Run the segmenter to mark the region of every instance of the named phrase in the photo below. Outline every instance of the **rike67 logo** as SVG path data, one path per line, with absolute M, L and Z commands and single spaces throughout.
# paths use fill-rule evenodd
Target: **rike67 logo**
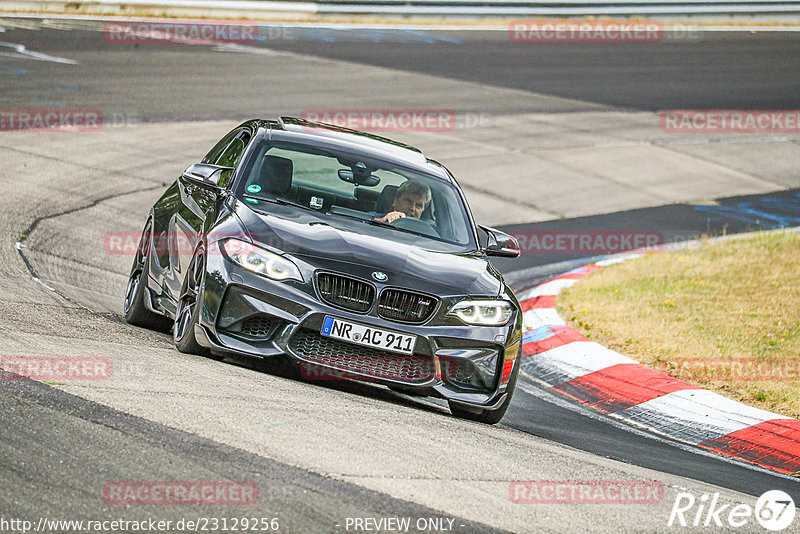
M 782 531 L 791 525 L 795 519 L 796 511 L 795 504 L 791 496 L 781 490 L 772 490 L 766 492 L 759 497 L 754 508 L 747 504 L 719 504 L 719 493 L 710 494 L 704 494 L 698 499 L 690 493 L 683 492 L 678 494 L 669 517 L 668 526 L 697 527 L 720 527 L 727 526 L 735 528 L 748 527 L 748 531 L 753 531 L 755 521 L 769 531 Z

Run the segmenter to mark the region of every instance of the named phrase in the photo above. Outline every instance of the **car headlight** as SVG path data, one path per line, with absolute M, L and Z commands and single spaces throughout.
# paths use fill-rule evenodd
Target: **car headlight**
M 459 318 L 462 322 L 472 325 L 481 325 L 500 326 L 506 324 L 511 316 L 514 308 L 511 302 L 503 300 L 466 300 L 458 303 L 451 308 L 447 315 L 453 315 Z
M 222 242 L 222 248 L 228 258 L 246 269 L 279 281 L 294 279 L 302 282 L 303 278 L 297 266 L 289 260 L 255 245 L 237 239 L 231 238 Z

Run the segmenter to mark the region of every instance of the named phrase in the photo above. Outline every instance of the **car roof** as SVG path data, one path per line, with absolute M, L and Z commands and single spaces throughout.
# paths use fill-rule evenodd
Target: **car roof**
M 433 160 L 426 158 L 420 149 L 397 141 L 369 133 L 293 117 L 281 117 L 277 120 L 256 120 L 258 126 L 267 129 L 268 139 L 291 142 L 295 142 L 359 153 L 365 156 L 396 163 L 428 173 L 452 183 L 452 177 L 443 165 Z

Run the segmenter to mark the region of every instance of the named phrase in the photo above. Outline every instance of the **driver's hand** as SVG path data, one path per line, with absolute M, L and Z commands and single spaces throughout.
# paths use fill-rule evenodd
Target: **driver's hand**
M 391 223 L 395 221 L 400 218 L 405 218 L 406 214 L 402 212 L 396 211 L 392 211 L 383 217 L 374 219 L 376 221 L 380 222 Z

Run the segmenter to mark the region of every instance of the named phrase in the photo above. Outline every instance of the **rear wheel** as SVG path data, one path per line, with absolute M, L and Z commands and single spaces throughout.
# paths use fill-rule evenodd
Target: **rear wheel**
M 196 251 L 182 285 L 173 328 L 173 339 L 176 347 L 180 352 L 201 355 L 220 360 L 224 357 L 215 356 L 197 342 L 194 329 L 198 321 L 200 296 L 200 292 L 205 270 L 205 256 L 202 247 Z
M 150 243 L 152 230 L 151 221 L 148 221 L 141 236 L 128 281 L 124 303 L 124 318 L 129 324 L 165 332 L 169 331 L 173 321 L 148 309 L 144 300 L 149 297 L 146 286 L 149 275 L 149 261 Z
M 475 421 L 487 424 L 497 424 L 504 416 L 509 406 L 516 386 L 518 372 L 518 368 L 512 375 L 509 381 L 506 392 L 506 397 L 502 404 L 495 410 L 481 410 L 478 412 L 473 412 L 452 403 L 448 402 L 452 414 L 456 417 Z

